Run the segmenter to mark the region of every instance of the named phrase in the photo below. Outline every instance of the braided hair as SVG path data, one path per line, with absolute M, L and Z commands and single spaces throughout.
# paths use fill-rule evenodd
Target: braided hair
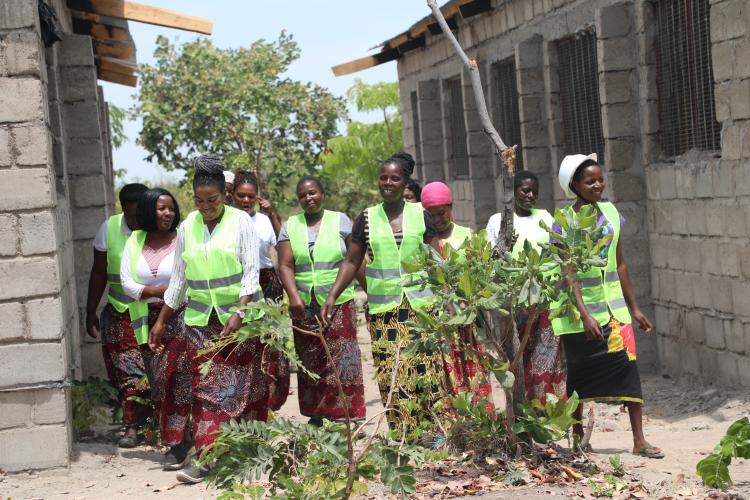
M 395 153 L 388 159 L 383 162 L 383 165 L 392 164 L 398 165 L 402 170 L 404 176 L 408 179 L 410 178 L 414 171 L 415 165 L 415 161 L 411 154 L 402 151 Z
M 226 183 L 223 172 L 226 168 L 220 156 L 213 154 L 206 154 L 195 158 L 193 163 L 195 171 L 193 179 L 193 188 L 200 186 L 215 186 L 224 194 Z

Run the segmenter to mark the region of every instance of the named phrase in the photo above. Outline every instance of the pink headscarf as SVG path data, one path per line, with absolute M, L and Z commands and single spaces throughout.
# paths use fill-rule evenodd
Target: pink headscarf
M 421 202 L 424 208 L 428 208 L 432 207 L 452 204 L 452 196 L 450 188 L 442 182 L 436 181 L 438 182 L 430 182 L 423 187 L 421 195 Z

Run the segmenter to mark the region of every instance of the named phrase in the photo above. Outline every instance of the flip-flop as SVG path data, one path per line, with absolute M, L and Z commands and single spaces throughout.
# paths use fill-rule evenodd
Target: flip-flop
M 665 456 L 662 450 L 655 446 L 651 445 L 648 445 L 637 448 L 633 453 L 635 455 L 647 458 L 656 459 L 661 459 Z

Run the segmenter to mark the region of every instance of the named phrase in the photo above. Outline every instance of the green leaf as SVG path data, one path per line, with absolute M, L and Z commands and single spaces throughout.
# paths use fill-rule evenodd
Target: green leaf
M 713 488 L 725 489 L 733 484 L 729 473 L 728 466 L 731 461 L 729 458 L 714 454 L 710 454 L 696 465 L 696 473 L 702 480 L 705 486 Z

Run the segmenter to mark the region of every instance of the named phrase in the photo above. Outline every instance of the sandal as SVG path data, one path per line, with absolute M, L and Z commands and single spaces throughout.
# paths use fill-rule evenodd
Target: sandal
M 634 449 L 633 454 L 639 456 L 647 458 L 656 459 L 661 459 L 665 457 L 665 455 L 662 450 L 655 446 L 651 445 L 646 445 Z

